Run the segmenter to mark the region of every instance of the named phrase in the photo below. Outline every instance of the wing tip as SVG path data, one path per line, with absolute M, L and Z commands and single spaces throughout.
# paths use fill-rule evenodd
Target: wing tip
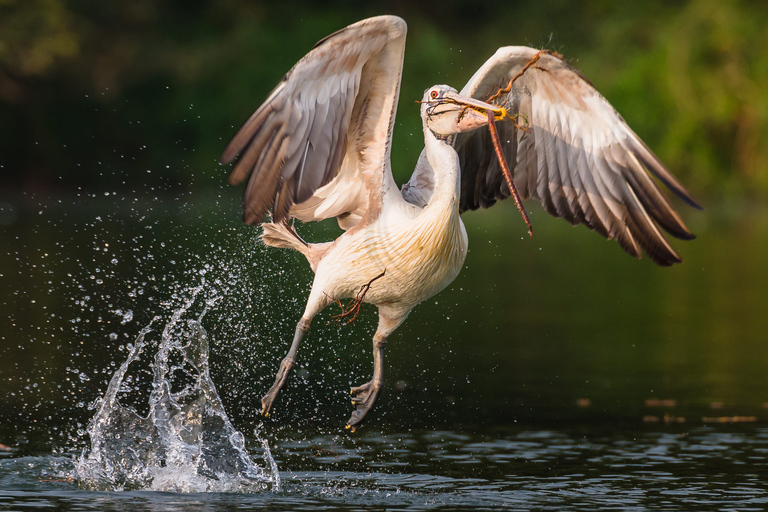
M 387 30 L 391 33 L 393 38 L 401 37 L 405 36 L 407 29 L 407 24 L 401 17 L 394 15 L 381 15 L 364 19 L 340 29 L 320 39 L 312 48 L 314 50 L 328 42 L 331 39 L 350 30 L 353 30 L 360 27 L 379 24 L 387 26 Z
M 234 151 L 231 147 L 231 142 L 222 154 L 219 159 L 219 165 L 225 165 L 230 164 L 236 157 L 239 151 Z
M 672 235 L 681 240 L 687 241 L 691 241 L 696 239 L 697 237 L 696 235 L 690 232 L 685 232 L 687 233 L 683 234 L 672 233 Z
M 266 212 L 262 213 L 258 211 L 253 209 L 249 209 L 245 204 L 243 207 L 243 212 L 242 216 L 244 224 L 249 225 L 257 225 L 261 224 L 264 220 L 266 216 Z
M 659 159 L 637 135 L 627 127 L 636 140 L 634 147 L 630 150 L 640 161 L 645 168 L 658 179 L 681 200 L 690 206 L 701 211 L 705 209 L 697 202 L 690 193 L 664 165 Z
M 684 197 L 680 198 L 682 199 L 690 206 L 700 211 L 704 211 L 706 209 L 701 204 L 696 201 L 689 195 L 688 199 Z
M 663 248 L 655 249 L 644 244 L 643 244 L 643 249 L 639 254 L 635 254 L 625 249 L 629 254 L 639 260 L 642 259 L 643 254 L 647 255 L 653 263 L 661 267 L 669 267 L 683 262 L 683 260 L 675 250 L 671 248 Z
M 696 201 L 693 197 L 681 184 L 677 183 L 670 183 L 666 180 L 654 172 L 655 175 L 679 198 L 685 203 L 689 206 L 697 210 L 702 211 L 705 209 L 700 203 Z

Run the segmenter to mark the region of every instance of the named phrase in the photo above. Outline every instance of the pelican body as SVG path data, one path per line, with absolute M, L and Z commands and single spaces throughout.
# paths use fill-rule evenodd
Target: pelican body
M 290 71 L 234 137 L 222 156 L 223 164 L 238 158 L 229 181 L 235 185 L 248 179 L 244 199 L 244 222 L 263 225 L 262 239 L 269 246 L 296 249 L 306 257 L 315 275 L 303 315 L 297 324 L 291 348 L 281 363 L 274 384 L 262 399 L 262 413 L 267 416 L 294 365 L 299 345 L 315 316 L 332 302 L 349 299 L 377 306 L 379 319 L 373 342 L 374 371 L 372 380 L 351 390 L 354 409 L 346 427 L 354 429 L 372 408 L 383 385 L 383 352 L 388 338 L 417 304 L 445 289 L 459 274 L 467 254 L 468 240 L 460 215 L 467 210 L 488 207 L 510 195 L 488 135 L 489 116 L 496 118 L 504 155 L 513 168 L 514 183 L 524 198 L 538 199 L 550 213 L 617 239 L 625 250 L 638 258 L 644 250 L 660 266 L 681 261 L 659 228 L 685 240 L 693 237 L 650 176 L 655 176 L 689 204 L 699 207 L 687 192 L 586 79 L 557 56 L 522 47 L 502 47 L 478 71 L 460 93 L 445 84 L 427 88 L 420 104 L 425 146 L 410 180 L 400 190 L 393 180 L 390 161 L 392 132 L 399 91 L 406 32 L 405 22 L 396 16 L 382 16 L 357 22 L 323 39 Z M 335 218 L 345 232 L 334 241 L 316 244 L 304 242 L 289 222 L 294 218 L 304 222 Z

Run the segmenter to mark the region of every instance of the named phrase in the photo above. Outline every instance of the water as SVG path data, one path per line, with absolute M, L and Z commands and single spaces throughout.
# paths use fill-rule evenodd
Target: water
M 370 379 L 374 312 L 367 307 L 354 326 L 336 327 L 331 308 L 316 320 L 299 353 L 298 367 L 267 422 L 258 416 L 259 402 L 287 349 L 309 287 L 310 273 L 299 256 L 260 247 L 252 230 L 239 225 L 238 198 L 219 191 L 212 196 L 149 200 L 143 197 L 14 198 L 14 221 L 0 228 L 11 246 L 0 252 L 0 295 L 5 313 L 0 318 L 0 442 L 14 451 L 0 451 L 0 509 L 165 510 L 268 508 L 277 510 L 358 509 L 588 509 L 635 510 L 762 509 L 766 506 L 768 437 L 765 334 L 768 330 L 768 210 L 763 205 L 715 205 L 685 217 L 700 239 L 677 245 L 686 263 L 668 270 L 630 259 L 613 244 L 533 210 L 535 239 L 509 234 L 520 223 L 513 206 L 465 216 L 471 243 L 466 268 L 451 288 L 418 307 L 391 339 L 385 357 L 387 387 L 368 423 L 353 435 L 342 428 L 350 412 L 348 389 Z M 121 450 L 93 418 L 100 408 L 126 424 L 144 428 L 154 405 L 165 404 L 165 426 L 180 412 L 197 409 L 203 396 L 226 431 L 244 434 L 224 459 L 237 462 L 224 473 L 239 475 L 220 486 L 198 463 L 206 445 L 187 442 L 201 420 L 174 431 L 149 435 L 170 440 L 147 447 L 137 461 L 166 460 L 155 465 L 115 457 Z M 280 489 L 259 480 L 259 471 L 271 475 L 262 440 L 267 439 L 280 476 Z M 106 466 L 104 456 L 112 459 L 111 477 L 89 480 L 82 473 Z M 169 466 L 168 460 L 182 462 L 169 479 L 154 478 Z M 184 448 L 176 459 L 167 457 L 173 446 Z M 210 344 L 208 365 L 200 347 Z M 152 384 L 177 379 L 169 388 Z M 250 462 L 258 469 L 245 479 Z
M 48 506 L 84 510 L 117 510 L 129 505 L 137 510 L 200 510 L 268 507 L 272 510 L 314 510 L 339 508 L 363 510 L 388 509 L 428 510 L 465 509 L 573 510 L 577 509 L 650 510 L 763 510 L 768 501 L 767 478 L 768 429 L 747 427 L 742 429 L 703 427 L 662 431 L 651 429 L 612 429 L 587 425 L 567 428 L 497 429 L 480 433 L 445 431 L 422 431 L 406 433 L 367 432 L 356 437 L 321 435 L 309 436 L 300 430 L 284 434 L 274 452 L 281 473 L 282 489 L 254 494 L 200 493 L 184 495 L 152 492 L 95 493 L 77 490 L 72 483 L 48 480 L 71 468 L 71 459 L 56 457 L 30 457 L 0 460 L 0 506 L 23 510 Z
M 141 330 L 125 361 L 112 377 L 104 397 L 98 400 L 95 414 L 87 428 L 91 446 L 75 462 L 74 471 L 65 477 L 76 482 L 81 489 L 119 491 L 134 489 L 185 492 L 256 492 L 279 487 L 279 478 L 266 440 L 261 439 L 265 467 L 259 467 L 245 449 L 243 435 L 232 426 L 209 374 L 207 335 L 200 322 L 207 311 L 207 305 L 197 320 L 189 320 L 184 328 L 179 329 L 179 323 L 205 285 L 191 289 L 191 297 L 173 313 L 168 323 L 163 329 L 151 369 L 152 379 L 148 403 L 148 415 L 142 416 L 132 406 L 120 404 L 120 394 L 126 395 L 137 387 L 128 371 L 146 349 L 145 338 L 152 330 L 152 324 Z

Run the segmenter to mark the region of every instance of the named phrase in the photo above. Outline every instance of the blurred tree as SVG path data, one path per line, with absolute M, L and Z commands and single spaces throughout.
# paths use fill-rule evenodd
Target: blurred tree
M 410 103 L 429 85 L 440 82 L 460 86 L 497 47 L 511 43 L 558 49 L 585 73 L 666 163 L 696 192 L 768 195 L 768 148 L 762 143 L 768 130 L 768 90 L 764 85 L 768 71 L 768 13 L 761 1 L 711 0 L 624 2 L 592 0 L 575 4 L 561 0 L 507 2 L 503 7 L 453 0 L 414 2 L 395 0 L 359 4 L 351 1 L 319 2 L 307 0 L 295 2 L 134 0 L 130 2 L 95 2 L 88 0 L 0 0 L 0 186 L 18 188 L 180 187 L 220 182 L 227 173 L 215 163 L 228 139 L 286 71 L 324 35 L 364 17 L 388 12 L 404 16 L 410 28 L 393 158 L 398 180 L 407 178 L 422 144 L 417 108 Z
M 712 188 L 722 184 L 752 186 L 765 192 L 768 188 L 768 146 L 760 143 L 768 136 L 768 62 L 765 51 L 768 46 L 768 8 L 759 2 L 749 9 L 744 1 L 693 0 L 663 31 L 669 38 L 665 75 L 669 93 L 680 113 L 671 119 L 664 151 L 677 164 L 691 167 L 690 173 Z

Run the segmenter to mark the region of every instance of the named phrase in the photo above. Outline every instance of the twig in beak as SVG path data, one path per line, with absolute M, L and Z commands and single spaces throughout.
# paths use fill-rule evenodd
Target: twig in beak
M 495 124 L 494 112 L 487 110 L 488 124 L 495 151 L 508 187 L 517 207 L 521 214 L 528 228 L 529 236 L 533 237 L 533 230 L 528 216 L 523 206 L 518 192 L 515 186 L 505 158 L 503 154 L 497 130 Z
M 489 97 L 486 101 L 488 103 L 492 103 L 503 94 L 509 93 L 514 82 L 520 77 L 532 66 L 536 63 L 543 54 L 552 55 L 559 59 L 562 59 L 562 55 L 557 52 L 545 49 L 538 51 L 530 61 L 508 82 L 507 86 L 503 88 L 499 88 L 496 93 Z M 547 71 L 547 69 L 536 66 L 540 70 Z

